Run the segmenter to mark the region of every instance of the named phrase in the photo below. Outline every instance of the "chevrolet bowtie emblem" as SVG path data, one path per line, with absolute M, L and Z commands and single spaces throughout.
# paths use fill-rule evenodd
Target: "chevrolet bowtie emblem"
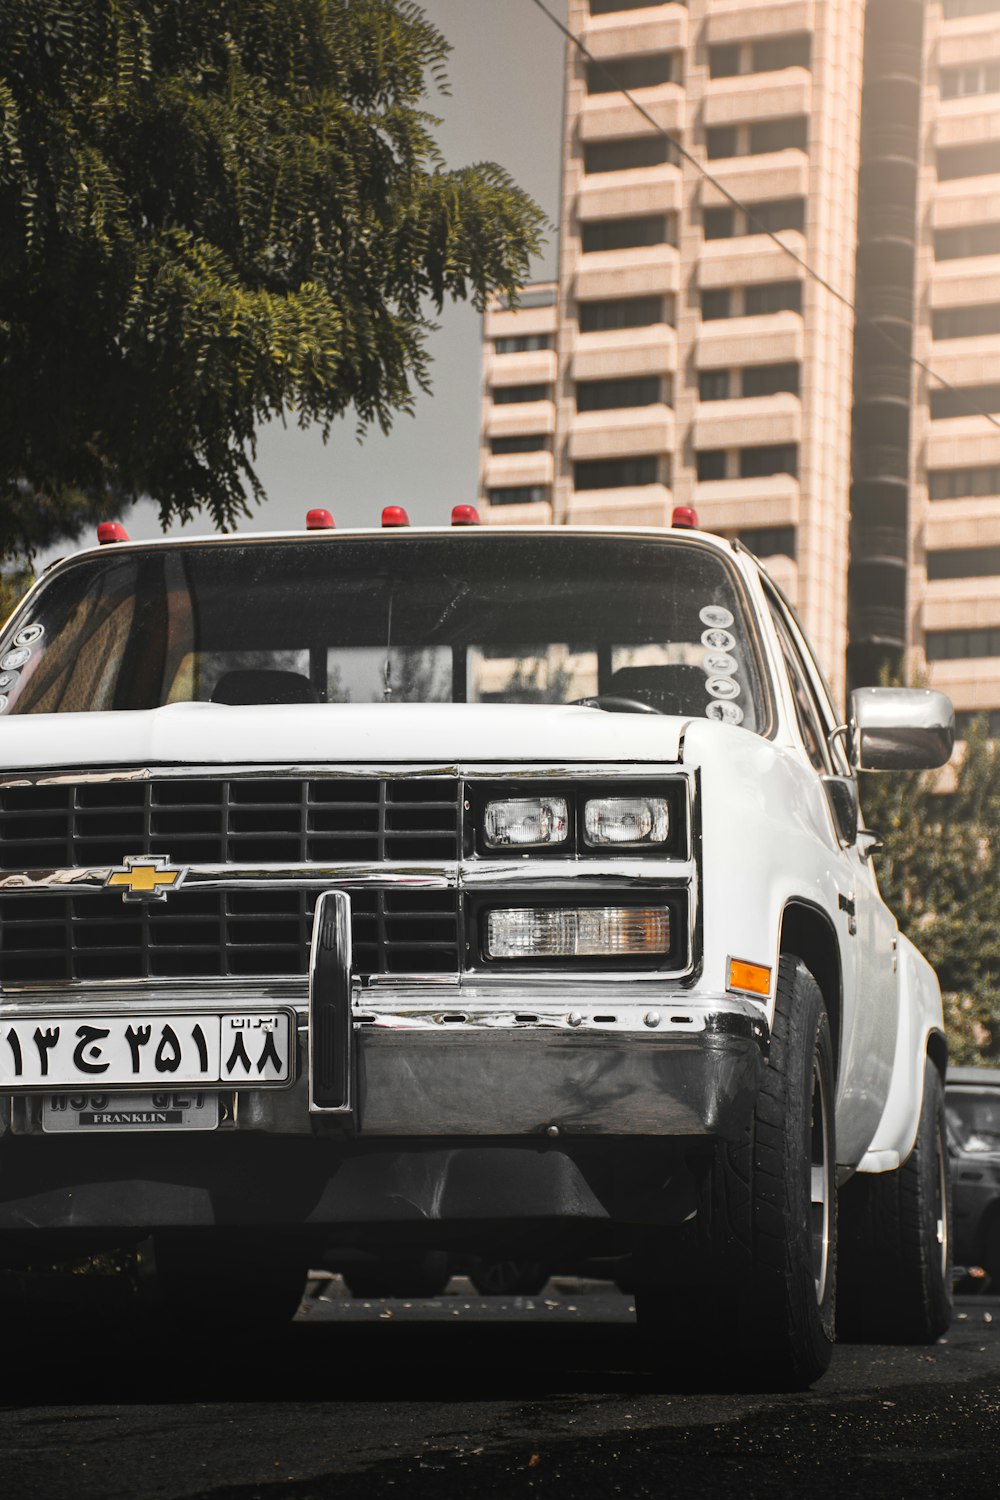
M 185 868 L 171 866 L 166 856 L 125 856 L 121 867 L 110 872 L 105 882 L 105 887 L 121 889 L 123 901 L 163 900 L 170 890 L 176 890 L 182 883 L 187 873 Z

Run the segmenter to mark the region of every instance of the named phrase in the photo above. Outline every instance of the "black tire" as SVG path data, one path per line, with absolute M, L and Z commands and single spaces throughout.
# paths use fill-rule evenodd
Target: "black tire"
M 843 1266 L 838 1334 L 844 1340 L 862 1343 L 931 1344 L 949 1328 L 952 1314 L 951 1194 L 942 1078 L 930 1058 L 925 1061 L 923 1099 L 915 1144 L 907 1160 L 894 1171 L 878 1174 L 856 1174 L 841 1192 L 840 1230 Z
M 703 1180 L 695 1236 L 690 1236 L 680 1264 L 667 1262 L 651 1280 L 648 1250 L 636 1258 L 636 1310 L 641 1330 L 679 1375 L 694 1368 L 697 1378 L 802 1389 L 829 1367 L 834 1336 L 837 1267 L 833 1050 L 828 1019 L 819 986 L 798 959 L 781 959 L 768 1061 L 753 1115 L 738 1143 L 718 1146 Z M 675 1252 L 684 1239 L 675 1232 L 671 1243 Z
M 468 1275 L 475 1290 L 482 1296 L 534 1296 L 541 1292 L 550 1277 L 549 1267 L 541 1262 L 524 1259 L 491 1260 L 483 1258 L 478 1260 L 469 1268 Z

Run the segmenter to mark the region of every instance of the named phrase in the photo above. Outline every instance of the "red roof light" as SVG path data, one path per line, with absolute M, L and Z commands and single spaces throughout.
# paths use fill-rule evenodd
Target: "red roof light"
M 671 520 L 672 527 L 676 529 L 699 529 L 699 522 L 696 510 L 689 506 L 678 506 L 673 509 Z
M 381 523 L 383 527 L 405 527 L 410 525 L 408 514 L 402 506 L 390 505 L 383 508 L 382 512 Z
M 480 517 L 477 508 L 470 504 L 458 504 L 453 507 L 451 514 L 451 524 L 456 526 L 461 525 L 481 525 Z
M 101 545 L 123 542 L 128 542 L 130 539 L 127 532 L 121 523 L 114 521 L 100 522 L 97 528 L 97 541 Z
M 335 522 L 333 516 L 328 510 L 321 508 L 308 510 L 306 517 L 306 530 L 312 530 L 335 529 Z

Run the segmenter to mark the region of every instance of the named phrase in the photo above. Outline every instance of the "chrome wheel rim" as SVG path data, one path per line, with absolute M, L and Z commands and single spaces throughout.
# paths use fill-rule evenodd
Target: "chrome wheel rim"
M 832 1204 L 831 1200 L 830 1125 L 829 1104 L 825 1082 L 817 1058 L 813 1064 L 809 1169 L 810 1185 L 810 1232 L 812 1267 L 818 1304 L 822 1305 L 826 1293 L 829 1265 Z

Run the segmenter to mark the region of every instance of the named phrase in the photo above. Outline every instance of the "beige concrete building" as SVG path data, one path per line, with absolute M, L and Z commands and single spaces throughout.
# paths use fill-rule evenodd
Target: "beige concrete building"
M 1000 407 L 1000 0 L 745 0 L 569 0 L 569 24 L 594 61 L 567 47 L 559 280 L 528 289 L 518 310 L 491 309 L 485 321 L 481 499 L 490 521 L 668 523 L 674 504 L 695 505 L 704 527 L 745 539 L 792 596 L 838 693 L 845 683 L 851 577 L 853 630 L 875 647 L 927 652 L 934 679 L 954 693 L 958 709 L 1000 709 L 1000 431 L 978 417 L 951 415 L 955 399 L 931 395 L 923 376 L 885 373 L 906 410 L 887 420 L 903 444 L 901 473 L 883 484 L 882 449 L 869 443 L 867 476 L 854 473 L 855 523 L 851 526 L 854 315 L 763 231 L 770 230 L 848 300 L 855 297 L 863 87 L 872 149 L 913 159 L 914 182 L 888 231 L 879 174 L 896 170 L 892 159 L 860 177 L 877 243 L 857 264 L 878 297 L 876 264 L 909 254 L 913 286 L 904 281 L 899 325 L 916 353 L 987 406 Z M 910 135 L 892 96 L 897 83 L 920 94 Z M 622 87 L 696 159 L 681 157 L 623 95 Z M 902 485 L 904 521 L 894 532 L 881 513 L 893 509 L 892 483 Z M 886 421 L 878 390 L 873 413 L 854 415 L 855 431 Z M 880 605 L 898 592 L 900 603 L 897 619 Z

